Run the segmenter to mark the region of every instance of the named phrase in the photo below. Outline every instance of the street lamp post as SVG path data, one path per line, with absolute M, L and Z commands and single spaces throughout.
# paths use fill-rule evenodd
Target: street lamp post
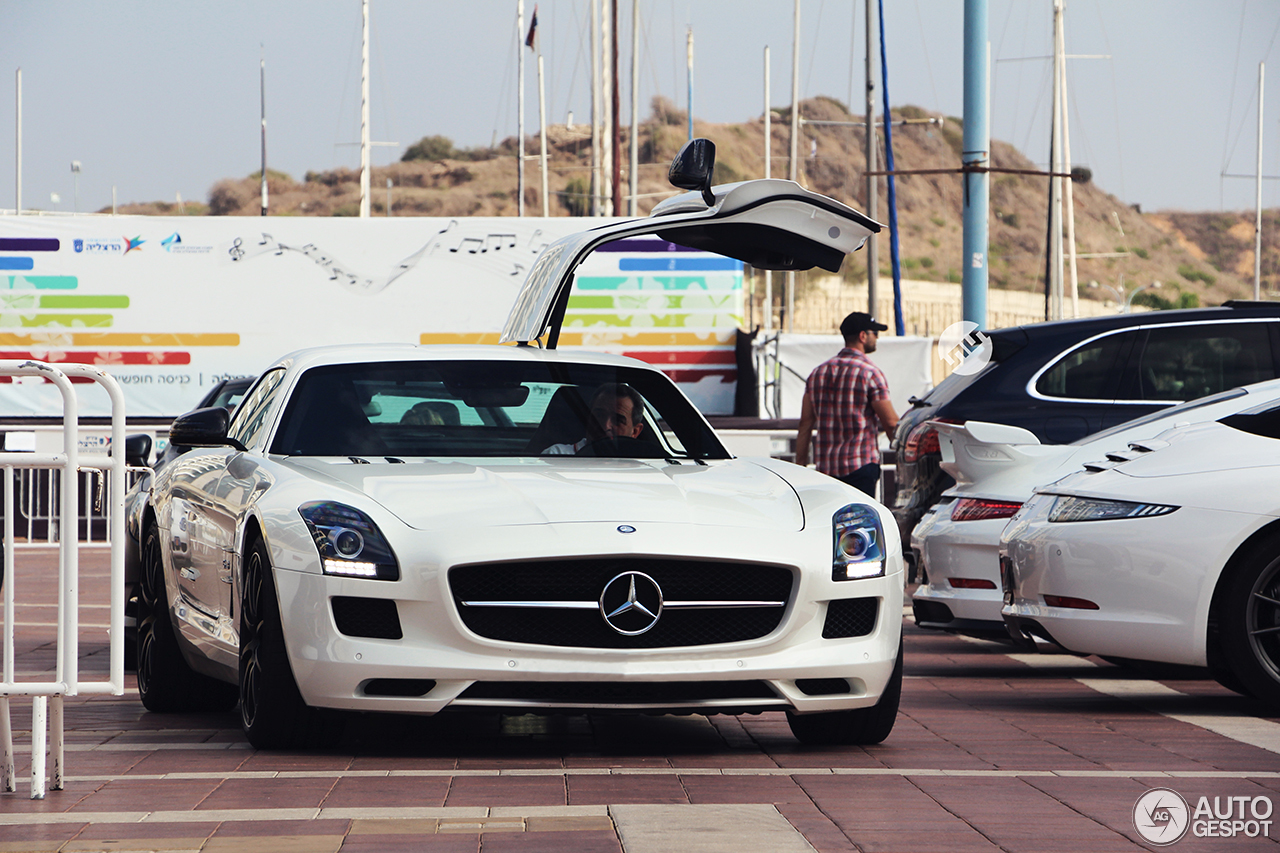
M 1131 313 L 1131 307 L 1135 296 L 1143 291 L 1154 288 L 1159 289 L 1163 284 L 1159 281 L 1153 281 L 1152 283 L 1140 287 L 1130 292 L 1124 303 L 1124 313 Z
M 81 171 L 81 162 L 74 159 L 71 163 L 71 171 L 73 175 L 74 189 L 74 212 L 78 214 L 78 178 Z
M 1124 302 L 1124 295 L 1122 291 L 1109 285 L 1099 283 L 1095 280 L 1090 280 L 1087 286 L 1091 289 L 1104 289 L 1108 291 L 1113 295 L 1118 306 L 1123 306 Z

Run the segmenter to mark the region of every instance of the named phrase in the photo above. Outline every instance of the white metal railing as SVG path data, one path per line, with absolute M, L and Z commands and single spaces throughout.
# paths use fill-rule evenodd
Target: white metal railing
M 0 376 L 41 377 L 57 386 L 63 398 L 63 448 L 60 453 L 0 452 L 0 472 L 3 478 L 3 680 L 0 685 L 0 788 L 9 792 L 17 789 L 9 705 L 12 697 L 32 696 L 32 721 L 31 798 L 43 798 L 47 781 L 54 791 L 63 788 L 64 762 L 63 697 L 87 694 L 124 694 L 124 505 L 126 480 L 124 395 L 115 380 L 99 368 L 87 365 L 63 364 L 57 367 L 36 361 L 0 360 Z M 79 535 L 58 535 L 59 569 L 55 675 L 52 681 L 19 681 L 14 666 L 15 603 L 18 584 L 15 569 L 15 472 L 30 469 L 58 473 L 56 516 L 59 532 L 78 531 L 81 471 L 110 472 L 107 505 L 110 530 L 110 611 L 108 680 L 82 681 L 79 676 Z M 78 444 L 78 401 L 69 377 L 87 378 L 99 383 L 108 393 L 112 405 L 110 456 L 80 454 Z M 46 781 L 46 754 L 52 757 L 52 770 Z

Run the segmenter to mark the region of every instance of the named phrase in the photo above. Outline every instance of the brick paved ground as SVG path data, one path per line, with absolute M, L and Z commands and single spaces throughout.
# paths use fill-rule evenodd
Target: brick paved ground
M 164 715 L 145 713 L 131 684 L 124 696 L 67 700 L 67 786 L 39 800 L 29 799 L 30 700 L 12 702 L 20 786 L 16 793 L 0 793 L 0 851 L 165 850 L 380 853 L 403 851 L 734 851 L 948 851 L 1142 851 L 1131 813 L 1137 798 L 1153 787 L 1171 788 L 1194 805 L 1200 796 L 1280 799 L 1280 722 L 1254 703 L 1206 681 L 1133 671 L 1092 659 L 1015 656 L 1009 647 L 919 631 L 906 625 L 907 673 L 898 725 L 885 745 L 868 748 L 811 749 L 793 741 L 782 714 L 735 717 L 517 717 L 361 718 L 335 751 L 303 753 L 257 753 L 243 738 L 235 715 Z M 16 667 L 23 678 L 51 677 L 53 606 L 18 607 Z M 106 673 L 105 608 L 81 609 L 82 667 L 88 673 Z M 26 550 L 17 574 L 18 599 L 53 601 L 52 560 Z M 1181 839 L 1177 851 L 1280 851 L 1279 813 L 1266 838 Z M 105 552 L 85 552 L 85 601 L 105 601 Z

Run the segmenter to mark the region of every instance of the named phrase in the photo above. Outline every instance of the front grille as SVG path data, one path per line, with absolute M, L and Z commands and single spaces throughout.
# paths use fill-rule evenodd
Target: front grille
M 872 597 L 837 600 L 829 602 L 827 615 L 824 625 L 822 636 L 826 639 L 855 637 L 868 635 L 874 630 L 878 611 L 878 599 Z
M 336 626 L 339 632 L 347 636 L 396 640 L 401 639 L 403 635 L 396 605 L 394 600 L 357 597 L 339 597 L 332 598 L 331 604 Z
M 778 699 L 777 694 L 763 681 L 713 681 L 703 682 L 476 682 L 462 692 L 458 699 L 477 699 L 497 701 L 529 701 L 569 707 L 618 704 L 657 705 L 719 700 Z
M 364 686 L 363 691 L 366 696 L 400 697 L 423 697 L 435 687 L 436 681 L 428 679 L 383 679 L 371 679 Z
M 664 609 L 653 629 L 631 636 L 618 633 L 605 622 L 597 604 L 607 583 L 622 572 L 635 571 L 651 576 L 661 588 L 665 602 L 768 601 L 789 602 L 794 579 L 792 570 L 781 566 L 689 560 L 645 558 L 594 558 L 586 559 L 455 566 L 448 575 L 452 593 L 465 626 L 480 636 L 500 641 L 571 647 L 630 649 L 700 646 L 744 641 L 766 636 L 780 625 L 786 607 L 723 607 L 708 609 Z M 582 608 L 467 606 L 464 601 L 547 602 L 581 602 Z

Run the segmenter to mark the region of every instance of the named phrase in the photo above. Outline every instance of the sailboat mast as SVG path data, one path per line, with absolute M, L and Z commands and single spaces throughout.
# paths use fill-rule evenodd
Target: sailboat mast
M 370 217 L 370 123 L 369 100 L 369 0 L 362 0 L 362 50 L 361 83 L 360 192 L 359 217 L 364 218 Z
M 1061 106 L 1062 150 L 1065 167 L 1062 171 L 1070 173 L 1072 164 L 1069 129 L 1069 102 L 1067 94 L 1065 39 L 1065 22 L 1060 0 L 1058 0 L 1060 9 L 1059 16 L 1060 23 L 1055 48 L 1055 69 L 1061 94 L 1060 101 Z M 1078 281 L 1074 221 L 1073 184 L 1070 177 L 1059 177 L 1064 188 L 1067 259 L 1070 286 L 1071 314 L 1073 318 L 1078 316 Z
M 638 76 L 639 68 L 639 35 L 640 23 L 639 0 L 632 0 L 631 91 L 631 125 L 629 155 L 629 198 L 628 215 L 634 217 L 638 215 L 638 162 L 639 128 L 638 110 L 639 84 Z
M 1263 123 L 1264 63 L 1259 63 L 1258 104 L 1257 133 L 1257 154 L 1255 224 L 1255 243 L 1254 288 L 1253 297 L 1256 302 L 1261 298 L 1260 280 L 1262 245 L 1262 173 Z
M 525 194 L 525 182 L 524 178 L 525 166 L 525 123 L 524 118 L 525 64 L 524 49 L 521 36 L 523 35 L 523 0 L 517 0 L 517 14 L 516 43 L 518 54 L 518 78 L 517 91 L 518 113 L 517 152 L 517 209 L 518 216 L 524 216 Z
M 260 183 L 261 199 L 261 216 L 268 216 L 267 155 L 266 132 L 267 125 L 265 113 L 265 57 L 260 57 L 260 101 L 261 123 L 261 179 Z
M 866 0 L 865 108 L 866 120 L 865 153 L 867 177 L 867 216 L 873 220 L 878 220 L 878 177 L 873 174 L 877 169 L 877 133 L 875 127 L 875 75 L 873 58 L 876 54 L 875 37 L 875 5 L 872 0 Z M 868 314 L 877 316 L 878 306 L 878 239 L 876 234 L 871 234 L 867 243 Z
M 1063 268 L 1062 213 L 1062 186 L 1060 178 L 1051 176 L 1050 223 L 1050 320 L 1063 319 L 1063 289 L 1062 274 Z M 1056 173 L 1062 172 L 1061 109 L 1061 91 L 1058 85 L 1057 68 L 1057 54 L 1062 13 L 1061 0 L 1054 0 L 1053 15 L 1053 31 L 1055 58 L 1052 97 L 1051 135 L 1053 153 L 1049 171 Z
M 600 216 L 600 198 L 601 184 L 600 165 L 601 129 L 600 48 L 599 0 L 589 0 L 591 18 L 590 27 L 590 41 L 592 84 L 591 119 L 592 125 L 590 195 L 590 216 Z

